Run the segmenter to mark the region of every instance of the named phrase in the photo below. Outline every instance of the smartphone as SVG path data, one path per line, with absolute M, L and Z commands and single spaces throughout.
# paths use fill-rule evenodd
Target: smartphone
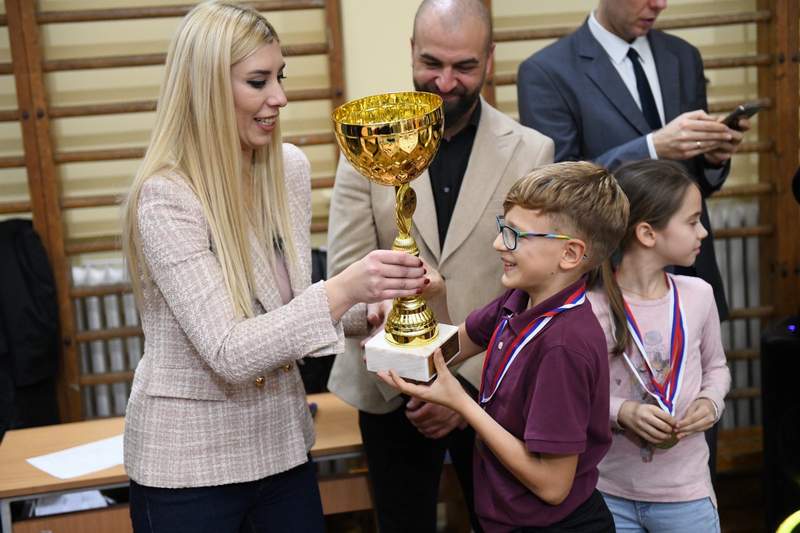
M 748 102 L 738 106 L 729 114 L 722 121 L 726 126 L 732 129 L 738 130 L 738 123 L 741 118 L 750 118 L 762 109 L 762 104 L 755 102 Z

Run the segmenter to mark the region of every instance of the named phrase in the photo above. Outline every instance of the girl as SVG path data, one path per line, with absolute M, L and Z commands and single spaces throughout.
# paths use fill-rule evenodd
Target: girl
M 656 159 L 623 165 L 615 174 L 630 203 L 629 222 L 614 271 L 608 261 L 603 269 L 604 290 L 590 290 L 589 301 L 605 332 L 610 351 L 610 418 L 613 436 L 611 449 L 599 466 L 600 476 L 598 485 L 611 511 L 618 531 L 680 532 L 719 532 L 719 520 L 708 465 L 709 452 L 703 433 L 719 419 L 731 381 L 721 342 L 719 320 L 711 286 L 698 278 L 665 273 L 665 268 L 674 265 L 690 267 L 699 253 L 701 241 L 709 234 L 700 222 L 701 192 L 680 164 Z
M 130 511 L 135 532 L 320 532 L 325 530 L 315 471 L 307 456 L 315 437 L 296 360 L 342 350 L 344 313 L 357 302 L 372 302 L 421 292 L 424 282 L 421 260 L 401 252 L 375 251 L 326 281 L 310 285 L 310 165 L 300 149 L 281 142 L 279 114 L 287 102 L 283 88 L 284 60 L 276 30 L 257 11 L 225 2 L 207 2 L 196 7 L 184 18 L 170 47 L 151 142 L 129 193 L 124 222 L 124 243 L 144 330 L 145 356 L 136 370 L 125 420 L 125 468 L 131 480 Z M 360 314 L 366 328 L 366 314 L 362 304 Z

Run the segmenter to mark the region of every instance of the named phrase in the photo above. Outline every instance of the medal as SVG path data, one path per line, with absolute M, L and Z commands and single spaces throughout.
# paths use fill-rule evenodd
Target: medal
M 490 401 L 498 389 L 509 368 L 523 348 L 538 335 L 553 318 L 564 311 L 578 306 L 584 303 L 586 299 L 586 287 L 584 282 L 577 290 L 567 297 L 563 304 L 549 311 L 544 312 L 526 325 L 521 331 L 507 346 L 497 370 L 489 384 L 487 375 L 489 359 L 495 347 L 495 341 L 505 328 L 511 316 L 504 317 L 493 333 L 488 346 L 488 353 L 484 360 L 479 393 L 479 401 L 482 406 Z M 503 347 L 501 343 L 497 348 L 499 354 Z
M 677 434 L 671 433 L 669 438 L 661 443 L 653 444 L 652 445 L 657 448 L 662 449 L 668 449 L 672 447 L 678 443 Z
M 680 392 L 686 356 L 686 329 L 684 315 L 677 288 L 672 278 L 665 273 L 669 288 L 672 303 L 670 307 L 670 366 L 669 371 L 663 383 L 657 380 L 655 372 L 644 347 L 644 343 L 637 323 L 627 302 L 623 300 L 628 329 L 645 363 L 645 368 L 649 383 L 649 387 L 641 377 L 627 354 L 623 352 L 624 359 L 639 383 L 648 394 L 655 399 L 658 406 L 673 417 L 675 412 L 675 403 Z M 663 449 L 669 448 L 678 443 L 677 435 L 673 432 L 668 440 L 653 446 Z

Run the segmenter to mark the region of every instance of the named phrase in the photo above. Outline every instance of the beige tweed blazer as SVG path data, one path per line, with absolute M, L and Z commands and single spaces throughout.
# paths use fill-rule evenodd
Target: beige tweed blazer
M 549 138 L 534 130 L 521 125 L 482 100 L 481 116 L 459 195 L 443 247 L 439 241 L 437 219 L 430 177 L 427 171 L 411 183 L 418 198 L 413 221 L 413 234 L 423 259 L 446 279 L 448 312 L 456 326 L 474 309 L 488 303 L 502 292 L 502 265 L 491 245 L 497 234 L 496 216 L 503 213 L 503 202 L 508 191 L 517 180 L 534 168 L 553 162 L 554 144 Z M 330 210 L 328 237 L 328 274 L 336 274 L 373 249 L 390 248 L 397 231 L 394 219 L 395 194 L 393 188 L 374 184 L 358 174 L 344 158 L 340 158 Z M 399 407 L 401 401 L 397 394 L 366 370 L 359 338 L 346 338 L 346 352 L 336 358 L 328 384 L 329 389 L 345 401 L 361 410 L 377 414 L 389 412 Z M 479 383 L 482 357 L 473 357 L 457 370 L 463 377 L 477 387 Z M 441 316 L 444 304 L 440 298 L 428 301 L 435 315 Z
M 344 346 L 341 323 L 332 323 L 323 282 L 310 286 L 310 166 L 304 154 L 294 146 L 285 144 L 283 153 L 290 212 L 300 265 L 287 265 L 294 299 L 283 306 L 275 278 L 263 251 L 264 244 L 251 239 L 251 254 L 256 282 L 255 317 L 247 320 L 236 318 L 199 200 L 185 181 L 175 174 L 151 177 L 143 187 L 137 212 L 143 250 L 152 281 L 145 286 L 141 316 L 145 342 L 144 356 L 136 369 L 125 421 L 124 452 L 126 470 L 131 479 L 143 485 L 168 488 L 209 486 L 254 480 L 287 470 L 306 461 L 315 436 L 296 362 L 303 357 L 340 352 Z

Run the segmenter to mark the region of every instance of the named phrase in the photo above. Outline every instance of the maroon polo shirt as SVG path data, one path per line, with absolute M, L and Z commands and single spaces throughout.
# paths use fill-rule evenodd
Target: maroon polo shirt
M 573 485 L 566 499 L 557 506 L 547 504 L 528 489 L 499 461 L 481 440 L 477 438 L 474 459 L 475 508 L 486 532 L 508 531 L 516 527 L 550 525 L 567 517 L 592 494 L 598 478 L 597 466 L 610 447 L 608 354 L 605 337 L 587 299 L 582 305 L 565 311 L 553 318 L 536 337 L 519 352 L 494 395 L 484 408 L 503 427 L 523 442 L 531 453 L 575 454 L 579 456 Z M 488 363 L 484 380 L 488 395 L 490 376 L 494 376 L 509 344 L 530 322 L 545 312 L 559 306 L 584 283 L 583 279 L 533 308 L 528 309 L 529 296 L 521 290 L 510 290 L 486 306 L 471 313 L 466 320 L 466 331 L 473 342 L 487 349 Z M 511 317 L 492 347 L 488 346 L 495 328 L 507 316 Z

